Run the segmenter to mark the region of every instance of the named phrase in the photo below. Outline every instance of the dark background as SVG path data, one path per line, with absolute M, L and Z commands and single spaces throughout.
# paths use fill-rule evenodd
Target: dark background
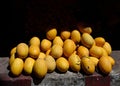
M 85 24 L 87 26 L 91 26 L 93 30 L 92 35 L 94 37 L 102 36 L 103 37 L 111 44 L 113 50 L 120 50 L 120 41 L 119 43 L 120 37 L 120 31 L 119 33 L 120 25 L 120 5 L 119 0 L 118 1 L 112 0 L 113 1 L 105 0 L 95 0 L 97 1 L 89 0 L 90 1 L 84 0 L 11 0 L 12 4 L 10 3 L 4 4 L 3 8 L 3 12 L 1 12 L 2 16 L 2 22 L 0 34 L 0 57 L 9 56 L 9 53 L 11 49 L 21 42 L 25 42 L 28 43 L 29 39 L 33 36 L 37 36 L 41 38 L 41 39 L 45 37 L 45 32 L 52 27 L 56 27 L 58 29 L 58 33 L 62 30 L 68 29 L 69 30 L 75 29 L 77 24 L 81 22 Z

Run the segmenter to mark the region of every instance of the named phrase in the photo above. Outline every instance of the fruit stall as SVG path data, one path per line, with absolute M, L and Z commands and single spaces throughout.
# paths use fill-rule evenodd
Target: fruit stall
M 64 1 L 60 0 L 56 1 L 31 1 L 23 1 L 17 0 L 13 5 L 13 19 L 10 27 L 14 28 L 12 29 L 1 32 L 3 41 L 0 45 L 1 48 L 0 53 L 0 86 L 57 86 L 55 85 L 62 86 L 120 86 L 120 52 L 119 43 L 117 38 L 119 34 L 116 28 L 119 28 L 119 22 L 120 24 L 119 16 L 114 13 L 118 13 L 117 6 L 110 9 L 117 9 L 114 11 L 109 11 L 107 7 L 100 3 L 96 1 L 97 6 L 91 2 L 82 2 L 78 0 L 73 1 L 73 0 L 68 1 L 68 0 Z M 8 33 L 9 37 L 4 36 L 4 33 Z M 82 7 L 86 4 L 87 6 L 91 6 L 90 8 L 86 7 Z M 106 9 L 104 9 L 100 6 L 106 7 Z M 111 7 L 112 3 L 108 5 Z M 90 3 L 95 6 L 89 5 Z M 80 4 L 84 3 L 84 5 Z M 111 15 L 107 14 L 111 13 Z M 96 6 L 96 8 L 93 7 Z

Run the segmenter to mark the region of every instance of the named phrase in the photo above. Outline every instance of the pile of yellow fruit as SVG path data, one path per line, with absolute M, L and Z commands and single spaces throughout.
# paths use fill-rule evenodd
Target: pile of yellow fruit
M 42 39 L 36 36 L 32 37 L 29 41 L 28 44 L 23 42 L 24 43 L 20 43 L 12 49 L 11 48 L 9 61 L 10 71 L 14 76 L 18 76 L 23 72 L 28 75 L 32 74 L 33 73 L 39 78 L 43 78 L 48 73 L 54 72 L 57 69 L 59 72 L 66 73 L 69 69 L 73 71 L 74 72 L 80 72 L 81 70 L 85 72 L 87 74 L 92 74 L 96 71 L 97 67 L 103 74 L 109 74 L 112 70 L 113 66 L 115 65 L 115 61 L 113 57 L 111 56 L 112 48 L 109 42 L 108 42 L 104 39 L 106 38 L 100 37 L 93 38 L 91 34 L 93 32 L 92 31 L 91 27 L 84 27 L 86 28 L 79 29 L 75 29 L 71 31 L 66 31 L 68 30 L 61 31 L 60 35 L 59 36 L 56 28 L 53 28 L 47 31 L 46 34 L 46 38 Z

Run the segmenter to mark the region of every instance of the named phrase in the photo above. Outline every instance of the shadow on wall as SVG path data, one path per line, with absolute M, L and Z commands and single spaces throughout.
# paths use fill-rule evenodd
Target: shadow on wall
M 77 0 L 36 0 L 30 0 L 25 1 L 17 0 L 18 1 L 13 1 L 13 6 L 11 6 L 12 10 L 12 15 L 7 15 L 11 18 L 9 18 L 5 16 L 6 20 L 7 18 L 9 19 L 8 21 L 4 21 L 3 29 L 0 33 L 2 42 L 0 42 L 0 56 L 9 56 L 10 49 L 17 45 L 17 44 L 21 42 L 25 42 L 28 43 L 29 39 L 33 36 L 37 36 L 41 38 L 41 39 L 45 37 L 45 32 L 49 29 L 53 27 L 56 27 L 60 33 L 61 30 L 70 30 L 75 29 L 76 24 L 80 22 L 85 23 L 85 25 L 90 26 L 93 28 L 93 33 L 91 34 L 95 37 L 99 36 L 103 36 L 106 40 L 106 41 L 110 42 L 113 48 L 113 50 L 118 50 L 120 49 L 118 39 L 119 35 L 118 31 L 120 27 L 120 3 L 119 3 L 115 1 L 113 2 L 109 1 L 109 3 L 106 1 L 102 1 L 98 0 L 93 2 L 94 1 L 89 1 L 81 0 L 83 1 Z M 7 11 L 6 15 L 8 13 Z

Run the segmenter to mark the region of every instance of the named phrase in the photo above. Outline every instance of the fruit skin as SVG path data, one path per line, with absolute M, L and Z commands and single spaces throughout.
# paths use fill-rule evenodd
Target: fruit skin
M 90 54 L 90 55 L 94 57 L 99 58 L 103 55 L 103 49 L 102 51 L 101 47 L 94 45 L 90 48 L 89 52 Z
M 77 49 L 77 53 L 80 58 L 84 57 L 88 57 L 89 55 L 89 51 L 87 47 L 81 45 L 81 47 L 80 45 Z
M 22 72 L 24 63 L 22 59 L 20 58 L 16 58 L 13 62 L 10 68 L 11 72 L 14 76 L 19 76 Z
M 47 73 L 47 65 L 44 59 L 39 58 L 37 59 L 36 60 L 33 67 L 33 71 L 35 75 L 37 78 L 41 78 L 45 77 L 45 76 Z
M 35 36 L 31 38 L 29 42 L 29 45 L 35 45 L 40 46 L 40 38 L 36 36 Z
M 50 29 L 49 31 L 47 31 L 46 35 L 47 39 L 52 40 L 56 37 L 57 33 L 57 29 L 55 28 Z
M 106 56 L 103 56 L 99 59 L 98 66 L 100 70 L 103 74 L 108 74 L 112 71 L 112 67 L 111 63 Z
M 63 72 L 67 72 L 69 68 L 69 64 L 67 59 L 63 57 L 61 57 L 57 59 L 56 62 L 56 67 L 59 71 L 65 73 Z
M 90 27 L 82 27 L 84 28 L 79 28 L 79 31 L 82 33 L 86 33 L 91 34 L 92 32 L 92 28 Z
M 40 52 L 38 56 L 38 58 L 40 58 L 44 59 L 46 56 L 47 55 L 43 52 Z
M 52 56 L 56 59 L 62 56 L 63 52 L 63 48 L 59 45 L 56 44 L 52 46 L 50 54 Z
M 95 40 L 95 44 L 98 46 L 102 47 L 104 45 L 105 41 L 106 40 L 102 37 L 97 37 L 93 40 Z
M 115 64 L 115 59 L 111 56 L 107 56 L 107 57 L 110 62 L 112 66 L 112 68 Z
M 92 46 L 95 42 L 93 38 L 90 34 L 86 33 L 83 33 L 81 37 L 81 42 L 85 47 L 89 48 L 93 47 Z
M 103 47 L 106 51 L 108 54 L 109 56 L 111 54 L 112 50 L 112 48 L 109 42 L 105 42 L 103 46 Z
M 57 44 L 63 47 L 63 41 L 60 36 L 56 36 L 53 41 L 53 45 L 56 44 Z
M 11 49 L 10 54 L 11 55 L 16 53 L 16 47 L 15 47 Z
M 35 45 L 31 45 L 30 47 L 29 45 L 29 49 L 28 53 L 30 57 L 34 58 L 38 58 L 38 57 L 40 53 L 40 48 L 39 47 Z
M 73 55 L 72 53 L 68 59 L 69 64 L 71 69 L 75 72 L 79 72 L 81 68 L 81 60 L 79 56 L 77 54 L 73 53 Z
M 13 55 L 10 55 L 9 62 L 10 67 L 11 66 L 15 59 L 15 54 L 11 54 Z
M 79 43 L 81 39 L 81 35 L 79 31 L 77 30 L 73 30 L 71 33 L 71 38 L 75 43 Z
M 96 67 L 97 67 L 97 65 L 99 61 L 99 59 L 95 57 L 90 56 L 89 59 L 93 62 Z
M 95 71 L 95 64 L 91 61 L 89 57 L 83 57 L 81 60 L 81 64 L 82 68 L 86 74 L 93 74 Z
M 28 55 L 28 50 L 29 48 L 27 44 L 25 43 L 19 43 L 16 48 L 16 52 L 18 56 L 19 57 L 23 59 L 25 59 Z
M 43 39 L 41 42 L 41 49 L 44 53 L 45 52 L 50 49 L 52 44 L 50 40 L 46 39 Z
M 66 57 L 67 58 L 75 51 L 76 47 L 76 46 L 73 40 L 69 39 L 67 39 L 64 41 L 63 48 L 63 53 Z
M 48 55 L 45 57 L 46 65 L 47 63 L 48 72 L 53 72 L 54 71 L 56 67 L 56 63 L 54 58 L 50 55 Z
M 36 60 L 30 57 L 28 57 L 25 59 L 24 66 L 24 71 L 25 73 L 30 75 L 32 72 L 35 61 Z
M 70 31 L 64 30 L 66 31 L 62 31 L 60 34 L 60 37 L 64 40 L 71 38 L 70 37 Z

